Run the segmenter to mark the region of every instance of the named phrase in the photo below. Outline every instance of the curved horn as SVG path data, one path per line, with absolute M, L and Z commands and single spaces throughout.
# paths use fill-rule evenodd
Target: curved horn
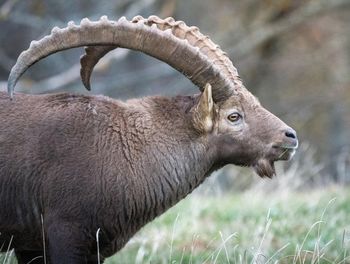
M 86 89 L 90 91 L 91 89 L 90 83 L 90 79 L 93 69 L 100 59 L 110 51 L 117 48 L 119 46 L 88 46 L 90 47 L 85 47 L 85 54 L 81 56 L 80 61 L 81 66 L 80 73 L 81 78 L 84 85 Z
M 99 21 L 93 22 L 85 18 L 81 21 L 80 25 L 76 25 L 72 22 L 69 22 L 67 27 L 62 29 L 54 27 L 50 35 L 46 36 L 40 40 L 31 42 L 29 49 L 21 53 L 16 63 L 12 69 L 8 81 L 8 91 L 11 97 L 13 96 L 14 86 L 22 74 L 33 64 L 43 58 L 51 54 L 63 50 L 83 46 L 116 46 L 141 51 L 149 55 L 159 59 L 167 63 L 185 75 L 202 91 L 206 83 L 211 83 L 213 90 L 213 99 L 216 101 L 221 101 L 234 93 L 235 85 L 241 84 L 237 71 L 225 53 L 207 37 L 201 34 L 197 27 L 187 27 L 183 21 L 175 21 L 171 17 L 164 20 L 154 16 L 145 19 L 139 16 L 130 21 L 123 17 L 116 21 L 109 21 L 105 15 Z

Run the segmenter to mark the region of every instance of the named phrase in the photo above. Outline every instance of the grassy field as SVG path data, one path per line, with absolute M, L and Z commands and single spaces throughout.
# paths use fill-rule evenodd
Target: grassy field
M 250 191 L 242 194 L 223 195 L 215 197 L 207 197 L 200 195 L 192 195 L 144 228 L 128 243 L 126 247 L 115 256 L 110 258 L 107 263 L 243 263 L 350 263 L 350 193 L 348 189 L 334 188 L 326 190 L 311 191 L 300 193 L 281 193 L 267 194 Z
M 142 229 L 127 245 L 122 251 L 107 260 L 108 264 L 150 263 L 154 264 L 163 263 L 270 263 L 350 263 L 350 193 L 348 189 L 334 187 L 330 189 L 304 192 L 284 192 L 269 194 L 253 191 L 237 194 L 230 194 L 211 196 L 193 194 L 163 215 Z M 15 263 L 12 257 L 5 262 L 3 258 L 0 263 Z

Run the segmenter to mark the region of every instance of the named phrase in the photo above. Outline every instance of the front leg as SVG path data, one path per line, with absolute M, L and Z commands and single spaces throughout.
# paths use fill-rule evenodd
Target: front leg
M 98 259 L 97 255 L 92 255 L 94 256 L 90 256 L 87 262 L 87 264 L 98 264 L 99 262 L 98 263 Z M 104 263 L 105 258 L 104 257 L 100 255 L 100 259 L 99 257 L 100 263 Z
M 53 264 L 84 264 L 88 263 L 90 252 L 90 247 L 91 241 L 89 241 L 83 229 L 78 225 L 73 223 L 63 222 L 58 222 L 58 221 L 49 225 L 47 229 L 48 248 L 50 263 Z
M 44 252 L 42 251 L 26 251 L 16 250 L 15 248 L 15 254 L 17 259 L 17 263 L 20 264 L 29 264 L 27 263 L 34 264 L 45 264 L 44 257 Z

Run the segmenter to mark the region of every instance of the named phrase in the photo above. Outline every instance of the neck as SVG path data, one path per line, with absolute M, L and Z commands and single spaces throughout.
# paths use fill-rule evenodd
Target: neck
M 193 191 L 215 168 L 216 149 L 209 146 L 207 137 L 196 132 L 193 127 L 189 111 L 196 101 L 194 97 L 172 98 L 158 98 L 152 101 L 154 111 L 151 115 L 156 116 L 163 121 L 154 123 L 156 133 L 154 133 L 151 139 L 152 142 L 146 152 L 147 154 L 138 160 L 138 163 L 143 169 L 142 173 L 138 173 L 142 179 L 142 184 L 136 189 L 138 193 L 134 195 L 142 200 L 135 201 L 135 205 L 138 209 L 133 219 L 141 219 L 141 225 L 159 215 Z M 148 100 L 147 105 L 151 104 Z

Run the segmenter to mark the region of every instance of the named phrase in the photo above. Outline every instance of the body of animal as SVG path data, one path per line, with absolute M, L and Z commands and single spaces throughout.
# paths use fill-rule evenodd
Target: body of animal
M 188 194 L 201 183 L 214 171 L 228 164 L 253 167 L 259 176 L 272 177 L 275 173 L 273 162 L 292 158 L 298 143 L 295 131 L 261 106 L 257 99 L 245 88 L 230 60 L 210 39 L 202 35 L 197 28 L 188 26 L 171 18 L 163 20 L 153 16 L 146 19 L 139 16 L 129 22 L 124 18 L 113 22 L 102 16 L 101 21 L 93 22 L 84 19 L 79 26 L 71 23 L 64 29 L 54 28 L 51 35 L 31 44 L 29 49 L 21 54 L 10 74 L 8 85 L 9 94 L 0 93 L 0 242 L 2 249 L 13 248 L 19 263 L 96 263 L 98 258 L 102 260 L 118 251 L 144 225 L 165 211 Z M 68 94 L 27 95 L 13 92 L 15 84 L 24 71 L 38 60 L 58 51 L 79 46 L 89 46 L 81 60 L 83 84 L 90 89 L 89 80 L 93 67 L 104 54 L 118 46 L 141 51 L 164 61 L 183 73 L 200 88 L 201 93 L 189 96 L 166 97 L 154 96 L 122 102 L 103 96 L 88 96 Z

